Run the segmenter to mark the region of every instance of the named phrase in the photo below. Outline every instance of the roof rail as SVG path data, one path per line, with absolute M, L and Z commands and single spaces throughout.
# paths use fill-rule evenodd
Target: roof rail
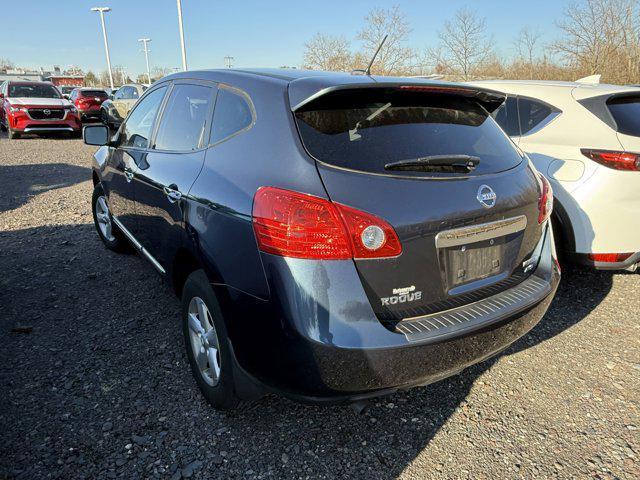
M 592 75 L 581 78 L 575 81 L 576 83 L 585 84 L 600 84 L 600 82 L 601 74 L 594 74 L 596 75 Z

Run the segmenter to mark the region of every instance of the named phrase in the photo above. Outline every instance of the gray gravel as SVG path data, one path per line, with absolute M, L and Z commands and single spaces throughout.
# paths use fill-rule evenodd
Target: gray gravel
M 77 140 L 52 138 L 11 141 L 0 135 L 0 478 L 354 478 L 570 478 L 592 476 L 598 478 L 640 478 L 640 331 L 640 275 L 575 271 L 565 277 L 557 298 L 541 324 L 504 354 L 435 385 L 381 399 L 359 416 L 347 407 L 305 407 L 271 396 L 232 414 L 219 414 L 203 401 L 190 374 L 179 325 L 179 302 L 144 260 L 134 255 L 117 255 L 104 249 L 95 234 L 90 211 L 90 149 Z

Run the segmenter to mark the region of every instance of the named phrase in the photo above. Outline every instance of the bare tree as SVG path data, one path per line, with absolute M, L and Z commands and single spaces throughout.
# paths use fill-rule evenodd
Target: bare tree
M 365 19 L 366 24 L 358 34 L 358 38 L 362 43 L 362 56 L 368 62 L 372 57 L 386 34 L 387 40 L 377 56 L 371 72 L 384 75 L 401 75 L 409 73 L 412 67 L 411 62 L 415 57 L 415 53 L 406 43 L 411 32 L 408 20 L 398 5 L 388 9 L 375 9 L 369 12 Z
M 433 62 L 447 73 L 459 76 L 463 80 L 468 80 L 479 73 L 483 66 L 494 57 L 493 40 L 487 36 L 485 19 L 477 16 L 475 12 L 466 8 L 463 8 L 457 11 L 453 19 L 445 22 L 444 29 L 438 35 L 440 41 L 438 47 L 429 51 Z
M 165 67 L 161 67 L 157 66 L 151 69 L 151 77 L 152 83 L 163 77 L 172 73 L 173 72 L 171 68 Z M 140 82 L 142 83 L 146 83 L 146 81 L 144 82 Z
M 99 82 L 98 78 L 96 76 L 92 71 L 88 71 L 85 76 L 84 79 L 84 85 L 87 86 L 98 86 Z
M 365 24 L 356 37 L 363 44 L 360 50 L 353 52 L 349 40 L 343 37 L 329 36 L 318 32 L 305 46 L 303 65 L 305 68 L 316 69 L 346 71 L 365 68 L 375 52 L 385 35 L 389 35 L 387 40 L 378 55 L 372 69 L 372 73 L 387 75 L 401 75 L 410 73 L 412 67 L 411 62 L 415 55 L 413 50 L 405 45 L 411 30 L 407 19 L 397 6 L 390 9 L 374 9 L 364 18 Z
M 353 56 L 350 52 L 350 46 L 348 41 L 343 37 L 335 37 L 317 33 L 310 41 L 305 44 L 304 63 L 304 68 L 313 69 L 343 71 L 349 71 L 352 67 Z
M 526 26 L 521 29 L 517 38 L 516 39 L 515 44 L 520 61 L 528 67 L 529 72 L 529 76 L 532 80 L 535 75 L 536 66 L 535 64 L 537 60 L 536 55 L 536 51 L 541 35 L 540 31 L 537 29 L 533 29 L 528 26 Z
M 14 64 L 9 59 L 5 58 L 0 58 L 0 71 L 9 69 L 14 68 Z

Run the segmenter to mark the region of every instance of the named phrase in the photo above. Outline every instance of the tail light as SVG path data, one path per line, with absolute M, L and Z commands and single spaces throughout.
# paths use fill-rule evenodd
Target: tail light
M 634 254 L 632 253 L 602 253 L 598 254 L 588 254 L 588 258 L 594 262 L 613 263 L 624 262 Z
M 394 230 L 387 222 L 373 215 L 317 197 L 297 192 L 270 187 L 262 187 L 255 194 L 253 208 L 253 226 L 259 248 L 264 252 L 287 257 L 314 259 L 336 260 L 354 258 L 378 258 L 396 256 L 400 254 L 402 250 L 400 242 Z
M 634 153 L 615 151 L 610 151 L 586 149 L 581 149 L 582 154 L 600 164 L 616 170 L 631 171 L 640 171 L 640 154 Z
M 540 194 L 538 200 L 538 211 L 539 209 L 538 223 L 541 224 L 550 218 L 553 208 L 553 191 L 550 184 L 546 178 L 542 174 L 538 174 L 540 182 Z

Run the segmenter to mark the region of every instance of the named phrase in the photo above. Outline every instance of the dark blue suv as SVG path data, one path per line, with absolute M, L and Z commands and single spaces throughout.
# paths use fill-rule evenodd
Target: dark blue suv
M 212 70 L 177 73 L 157 82 L 143 95 L 113 138 L 103 125 L 84 127 L 85 143 L 101 146 L 93 160 L 93 210 L 98 233 L 109 250 L 138 250 L 169 281 L 182 301 L 182 319 L 188 357 L 197 382 L 207 400 L 217 408 L 231 409 L 241 401 L 273 391 L 304 402 L 354 402 L 442 379 L 501 351 L 533 327 L 543 317 L 558 285 L 559 274 L 549 221 L 553 197 L 548 183 L 489 116 L 505 99 L 500 93 L 474 87 L 422 80 L 294 70 Z

